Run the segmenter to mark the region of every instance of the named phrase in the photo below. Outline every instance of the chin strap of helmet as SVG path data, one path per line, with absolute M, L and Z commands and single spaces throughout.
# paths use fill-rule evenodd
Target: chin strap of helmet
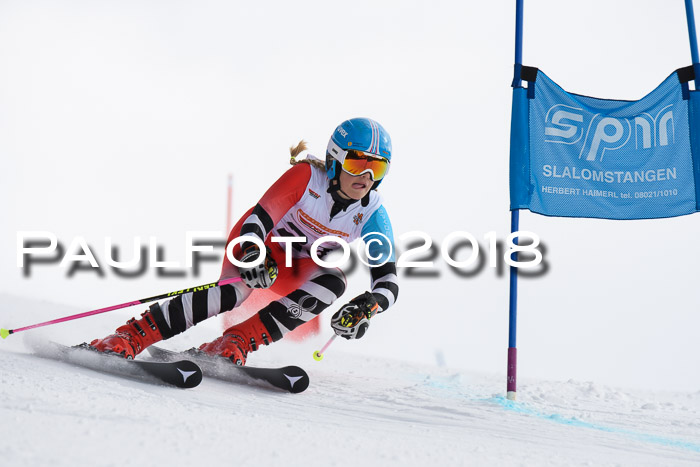
M 372 190 L 370 190 L 361 200 L 361 205 L 364 207 L 368 206 L 370 198 L 370 194 Z

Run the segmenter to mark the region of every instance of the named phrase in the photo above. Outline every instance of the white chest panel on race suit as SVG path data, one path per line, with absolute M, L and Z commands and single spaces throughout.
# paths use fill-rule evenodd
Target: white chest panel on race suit
M 329 182 L 326 173 L 322 170 L 312 166 L 311 176 L 304 193 L 301 198 L 282 218 L 274 227 L 272 231 L 272 237 L 306 237 L 306 243 L 295 243 L 293 247 L 293 258 L 310 257 L 310 250 L 313 243 L 321 237 L 332 236 L 343 240 L 348 243 L 362 237 L 362 231 L 365 224 L 382 205 L 382 196 L 374 190 L 370 192 L 369 202 L 367 206 L 362 206 L 361 200 L 353 203 L 344 211 L 339 212 L 331 219 L 330 214 L 334 201 L 331 194 L 327 192 Z M 340 244 L 334 241 L 320 243 L 317 250 L 318 256 L 322 258 L 331 251 L 341 248 Z

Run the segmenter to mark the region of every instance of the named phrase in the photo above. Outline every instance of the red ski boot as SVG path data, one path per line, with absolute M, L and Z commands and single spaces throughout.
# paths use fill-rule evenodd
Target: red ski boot
M 118 354 L 127 359 L 132 359 L 147 347 L 163 339 L 161 333 L 158 329 L 152 316 L 150 310 L 147 310 L 138 321 L 134 318 L 130 319 L 126 324 L 116 329 L 115 333 L 102 339 L 96 339 L 91 342 L 90 346 L 101 352 L 112 353 Z
M 243 322 L 235 325 L 225 330 L 222 336 L 209 343 L 202 344 L 198 349 L 210 355 L 218 355 L 229 359 L 234 363 L 241 366 L 245 365 L 248 353 L 257 350 L 260 344 L 267 345 L 271 342 L 268 332 L 261 320 L 258 314 Z

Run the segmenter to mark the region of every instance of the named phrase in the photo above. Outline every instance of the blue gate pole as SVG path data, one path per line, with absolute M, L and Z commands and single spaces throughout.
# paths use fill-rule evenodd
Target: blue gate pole
M 700 78 L 700 65 L 699 63 L 697 39 L 694 15 L 692 0 L 685 0 L 686 13 L 687 19 L 689 38 L 692 60 L 694 68 L 696 80 Z
M 507 399 L 512 400 L 516 400 L 517 366 L 517 350 L 516 345 L 517 323 L 517 267 L 509 266 L 510 282 L 509 311 L 509 338 L 508 355 L 507 378 Z M 522 61 L 523 10 L 523 4 L 524 0 L 516 0 L 516 15 L 515 60 L 513 87 L 517 87 L 521 86 L 520 72 Z M 511 211 L 511 233 L 519 231 L 519 210 L 515 209 Z M 513 252 L 511 256 L 512 261 L 517 261 L 518 257 L 517 252 Z M 514 238 L 513 243 L 518 245 L 518 238 Z
M 690 44 L 691 49 L 691 53 L 693 64 L 699 64 L 698 51 L 697 40 L 694 16 L 692 0 L 685 0 L 686 12 Z

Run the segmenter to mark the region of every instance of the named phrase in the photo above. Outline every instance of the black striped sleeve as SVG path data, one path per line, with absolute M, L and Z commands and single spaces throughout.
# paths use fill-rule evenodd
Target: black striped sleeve
M 399 288 L 397 279 L 395 262 L 388 262 L 381 266 L 370 268 L 372 283 L 372 293 L 381 309 L 380 311 L 385 311 L 394 304 L 398 297 Z
M 241 228 L 240 236 L 251 235 L 255 236 L 264 242 L 274 226 L 274 223 L 271 217 L 263 207 L 258 203 L 254 208 L 251 214 L 244 222 Z M 241 247 L 244 251 L 250 244 L 250 242 L 242 242 Z
M 254 234 L 264 241 L 274 226 L 273 220 L 270 216 L 260 204 L 257 204 L 254 208 L 251 214 L 244 223 L 241 229 L 241 235 L 252 233 Z
M 193 293 L 192 300 L 192 312 L 193 324 L 195 325 L 207 319 L 208 317 L 208 300 L 209 290 L 202 290 Z

